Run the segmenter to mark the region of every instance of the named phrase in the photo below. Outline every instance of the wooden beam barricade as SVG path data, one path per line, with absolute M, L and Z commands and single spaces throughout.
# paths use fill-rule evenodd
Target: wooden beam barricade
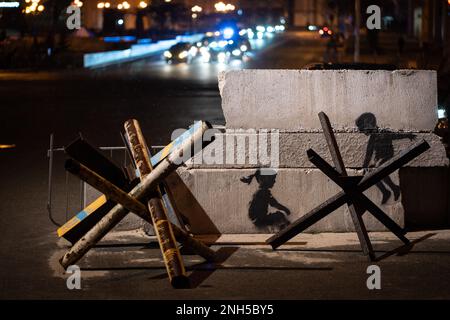
M 131 197 L 130 195 L 96 173 L 83 165 L 71 159 L 66 161 L 65 166 L 66 170 L 78 177 L 99 191 L 105 194 L 106 197 L 112 201 L 120 204 L 129 211 L 135 214 L 147 222 L 153 224 L 151 217 L 147 208 L 143 203 Z M 207 246 L 173 223 L 172 228 L 174 232 L 176 239 L 181 243 L 195 252 L 195 253 L 209 261 L 214 261 L 215 257 L 215 252 Z
M 185 150 L 192 150 L 195 145 L 202 145 L 204 132 L 211 127 L 205 122 L 201 122 L 197 129 L 187 138 L 168 156 L 163 159 L 147 176 L 143 177 L 142 181 L 129 192 L 129 196 L 137 200 L 144 199 L 150 193 L 172 172 L 183 163 L 181 160 Z M 61 258 L 60 263 L 65 268 L 77 262 L 99 241 L 130 212 L 121 204 L 117 204 L 92 228 L 70 248 L 68 252 Z
M 179 249 L 177 245 L 170 221 L 163 202 L 160 187 L 158 186 L 149 193 L 147 204 L 154 228 L 160 247 L 169 278 L 171 284 L 175 287 L 188 287 L 189 283 Z M 151 164 L 149 151 L 138 122 L 133 119 L 125 122 L 124 126 L 125 132 L 136 168 L 139 172 L 141 181 L 150 174 L 153 169 Z
M 122 170 L 108 157 L 100 150 L 91 144 L 85 139 L 80 137 L 65 148 L 66 154 L 97 173 L 128 193 L 134 185 L 129 181 L 125 184 Z M 73 244 L 77 241 L 105 215 L 113 208 L 115 204 L 107 200 L 105 195 L 101 195 L 95 200 L 84 208 L 57 230 L 58 236 L 64 238 Z M 171 142 L 151 158 L 151 163 L 154 168 L 156 166 L 175 150 L 177 150 L 185 140 L 190 138 L 190 136 L 202 126 L 203 121 L 196 121 L 188 130 Z

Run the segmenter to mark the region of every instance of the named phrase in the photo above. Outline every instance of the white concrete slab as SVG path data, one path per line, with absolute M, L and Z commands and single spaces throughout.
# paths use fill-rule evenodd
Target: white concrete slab
M 273 128 L 291 130 L 316 130 L 321 128 L 317 115 L 321 111 L 327 113 L 335 129 L 356 128 L 355 120 L 365 113 L 372 113 L 376 118 L 378 126 L 397 130 L 418 131 L 429 131 L 433 129 L 437 120 L 437 79 L 435 71 L 423 70 L 372 71 L 356 70 L 232 70 L 219 73 L 219 86 L 222 98 L 222 106 L 227 128 Z
M 206 169 L 193 169 L 187 170 L 182 168 L 178 170 L 179 176 L 172 175 L 166 180 L 175 196 L 177 207 L 189 220 L 192 232 L 196 234 L 239 233 L 272 233 L 277 231 L 284 218 L 291 223 L 341 190 L 336 185 L 317 169 L 280 169 L 271 188 L 269 182 L 260 182 L 255 178 L 248 184 L 240 180 L 255 173 L 253 169 Z M 340 232 L 353 231 L 353 224 L 346 205 L 341 208 L 310 228 L 307 232 Z M 401 197 L 395 199 L 392 190 L 385 204 L 381 205 L 383 196 L 379 189 L 372 187 L 365 194 L 376 203 L 392 218 L 401 225 L 405 224 Z M 267 215 L 278 211 L 282 212 L 275 217 L 273 222 L 259 228 L 250 217 L 252 214 L 260 217 L 262 222 Z M 369 231 L 384 231 L 384 227 L 370 215 L 366 214 L 364 220 Z M 400 186 L 398 172 L 390 176 L 395 185 Z M 273 199 L 290 210 L 289 216 L 284 210 L 277 207 Z M 356 170 L 350 170 L 349 174 L 357 174 Z M 256 210 L 250 209 L 252 201 Z M 265 202 L 268 202 L 268 209 L 265 208 Z

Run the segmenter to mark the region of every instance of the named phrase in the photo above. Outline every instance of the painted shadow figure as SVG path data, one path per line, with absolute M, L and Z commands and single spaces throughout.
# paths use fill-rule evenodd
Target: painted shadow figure
M 393 140 L 408 139 L 412 140 L 415 138 L 415 134 L 405 133 L 395 133 L 391 131 L 384 130 L 380 132 L 376 122 L 376 118 L 374 114 L 370 113 L 364 113 L 359 116 L 355 123 L 361 133 L 362 132 L 370 137 L 369 139 L 366 151 L 365 160 L 364 158 L 363 168 L 374 167 L 378 167 L 390 159 L 394 156 Z M 390 198 L 393 192 L 394 200 L 398 200 L 400 193 L 400 187 L 393 182 L 389 176 L 385 178 L 376 184 L 376 185 L 382 194 L 382 204 L 385 204 Z M 373 157 L 373 163 L 371 161 Z
M 262 175 L 259 168 L 254 174 L 247 177 L 242 177 L 240 180 L 245 183 L 250 184 L 254 177 L 259 185 L 258 190 L 254 193 L 251 201 L 249 204 L 249 217 L 254 224 L 259 229 L 265 229 L 270 232 L 276 232 L 286 227 L 291 222 L 285 217 L 290 214 L 290 209 L 278 202 L 273 196 L 271 190 L 275 183 L 277 174 L 275 173 L 268 175 Z M 271 207 L 277 210 L 277 211 L 269 213 L 269 208 Z

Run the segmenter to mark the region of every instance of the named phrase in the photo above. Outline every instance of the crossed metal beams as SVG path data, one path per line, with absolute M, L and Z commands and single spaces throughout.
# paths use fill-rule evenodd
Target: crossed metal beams
M 362 218 L 363 214 L 368 211 L 402 241 L 406 244 L 409 244 L 409 240 L 405 236 L 406 232 L 398 225 L 381 209 L 362 193 L 377 183 L 430 148 L 429 144 L 423 140 L 411 146 L 370 173 L 363 176 L 348 176 L 328 117 L 325 113 L 321 112 L 319 117 L 327 144 L 331 154 L 332 159 L 336 169 L 329 164 L 312 149 L 307 150 L 307 154 L 310 161 L 334 182 L 343 189 L 342 191 L 327 200 L 267 240 L 266 242 L 271 245 L 274 250 L 298 234 L 322 219 L 346 203 L 347 205 L 364 254 L 368 256 L 371 261 L 377 260 L 376 259 L 369 237 Z

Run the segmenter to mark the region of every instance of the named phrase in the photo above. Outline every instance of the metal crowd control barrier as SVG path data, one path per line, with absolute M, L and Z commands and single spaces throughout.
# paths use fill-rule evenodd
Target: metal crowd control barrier
M 53 198 L 54 196 L 53 190 L 54 186 L 54 181 L 56 174 L 54 170 L 54 161 L 56 156 L 64 154 L 65 146 L 61 146 L 55 147 L 54 142 L 54 134 L 52 133 L 49 138 L 49 147 L 47 151 L 48 165 L 48 179 L 47 200 L 46 207 L 49 219 L 56 226 L 60 227 L 69 221 L 69 217 L 75 213 L 70 211 L 69 210 L 69 200 L 71 191 L 75 193 L 75 190 L 70 190 L 69 184 L 70 174 L 66 171 L 62 169 L 65 179 L 64 195 L 62 197 L 66 200 L 65 205 L 64 212 L 57 214 L 54 210 Z M 87 199 L 87 189 L 90 186 L 86 183 L 80 180 L 79 190 L 78 192 L 79 196 L 77 209 L 80 216 L 87 215 L 91 213 L 106 202 L 106 198 L 102 196 L 96 199 L 93 203 L 89 203 L 89 199 Z M 131 163 L 132 160 L 125 146 L 103 146 L 98 148 L 114 159 L 126 166 Z M 164 146 L 155 145 L 150 147 L 153 151 L 158 151 L 163 150 Z M 121 155 L 117 156 L 118 152 Z

